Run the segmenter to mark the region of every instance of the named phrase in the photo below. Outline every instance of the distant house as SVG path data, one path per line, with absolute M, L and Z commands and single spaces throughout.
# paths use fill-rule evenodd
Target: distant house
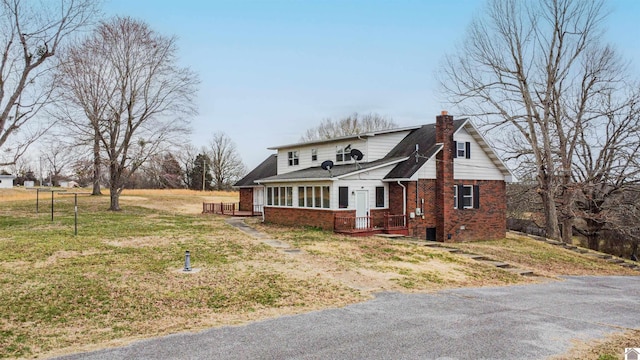
M 433 124 L 379 131 L 332 139 L 277 146 L 269 149 L 278 151 L 234 185 L 240 189 L 240 208 L 249 210 L 256 207 L 263 208 L 264 222 L 291 225 L 307 225 L 357 235 L 377 233 L 399 233 L 430 240 L 445 241 L 460 241 L 502 238 L 506 232 L 506 184 L 513 176 L 469 119 L 455 120 L 444 111 Z
M 4 174 L 5 175 L 0 175 L 0 188 L 13 188 L 13 182 L 15 178 L 15 176 L 14 175 L 10 175 Z

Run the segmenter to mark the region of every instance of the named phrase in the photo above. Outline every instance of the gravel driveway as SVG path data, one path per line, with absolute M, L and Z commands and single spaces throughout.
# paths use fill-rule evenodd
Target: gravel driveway
M 326 310 L 256 322 L 247 325 L 216 328 L 197 333 L 185 333 L 135 342 L 129 346 L 63 357 L 58 359 L 417 359 L 541 359 L 567 351 L 571 346 L 571 340 L 600 338 L 609 333 L 640 327 L 640 277 L 566 277 L 564 281 L 551 282 L 543 284 L 488 288 L 472 288 L 452 290 L 429 294 L 380 293 L 374 300 L 337 309 Z

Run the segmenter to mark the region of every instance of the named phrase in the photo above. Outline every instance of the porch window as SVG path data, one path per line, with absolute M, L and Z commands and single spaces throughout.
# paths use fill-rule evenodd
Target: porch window
M 298 187 L 298 207 L 305 207 L 305 188 L 303 187 Z
M 293 206 L 293 187 L 266 187 L 267 197 L 267 205 L 280 206 Z
M 319 208 L 321 207 L 322 201 L 321 187 L 315 186 L 314 188 L 313 186 L 314 192 L 314 207 Z
M 293 206 L 293 188 L 291 187 L 286 187 L 286 206 Z
M 330 187 L 328 186 L 323 186 L 322 189 L 322 207 L 325 208 L 330 208 Z
M 384 191 L 384 187 L 376 187 L 376 207 L 384 207 L 385 205 L 384 196 L 385 192 Z
M 349 196 L 348 187 L 339 187 L 339 208 L 348 208 L 348 204 Z
M 291 166 L 299 165 L 299 158 L 298 151 L 289 151 L 288 154 L 288 165 Z
M 313 187 L 309 186 L 307 186 L 306 189 L 306 207 L 313 207 Z

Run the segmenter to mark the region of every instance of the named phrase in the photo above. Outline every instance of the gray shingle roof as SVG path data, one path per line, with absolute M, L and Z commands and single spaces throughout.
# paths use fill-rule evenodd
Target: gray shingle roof
M 240 180 L 233 185 L 236 187 L 249 187 L 258 185 L 255 180 L 266 178 L 277 174 L 277 154 L 272 154 L 259 165 Z
M 262 179 L 262 181 L 270 182 L 273 181 L 300 180 L 306 179 L 311 180 L 328 180 L 359 171 L 370 169 L 387 164 L 392 164 L 399 161 L 407 157 L 397 157 L 391 158 L 385 157 L 385 158 L 366 163 L 360 163 L 356 165 L 355 163 L 336 165 L 332 168 L 330 172 L 319 167 L 315 167 L 303 169 Z
M 278 175 L 276 174 L 277 168 L 276 156 L 272 155 L 244 178 L 236 183 L 235 187 L 256 186 L 255 180 L 270 182 L 275 181 L 308 180 L 328 180 L 364 170 L 395 163 L 397 164 L 385 177 L 385 179 L 407 179 L 413 176 L 417 170 L 421 168 L 427 160 L 436 154 L 440 148 L 436 143 L 435 124 L 427 124 L 413 129 L 383 158 L 372 162 L 356 164 L 352 163 L 333 166 L 330 172 L 319 167 L 313 167 Z M 466 123 L 467 119 L 454 120 L 454 133 Z M 418 151 L 417 162 L 415 155 L 416 145 L 418 145 Z
M 427 124 L 411 132 L 390 151 L 386 156 L 410 156 L 411 158 L 399 164 L 386 175 L 385 179 L 407 179 L 414 175 L 416 171 L 422 167 L 426 161 L 438 152 L 439 147 L 436 143 L 436 137 L 435 124 Z M 453 129 L 454 133 L 467 122 L 467 119 L 454 120 Z M 415 155 L 416 143 L 418 146 L 418 159 L 416 162 L 416 157 L 411 155 Z

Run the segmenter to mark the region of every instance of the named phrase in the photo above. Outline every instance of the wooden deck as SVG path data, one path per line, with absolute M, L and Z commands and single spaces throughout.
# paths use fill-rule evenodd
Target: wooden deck
M 236 203 L 203 203 L 203 209 L 202 213 L 209 213 L 232 216 L 243 217 L 259 216 L 262 215 L 262 205 L 253 205 L 253 211 L 239 210 L 239 205 Z
M 334 232 L 354 236 L 369 236 L 379 234 L 389 234 L 408 235 L 408 229 L 405 215 L 393 215 L 385 214 L 382 216 L 369 216 L 361 217 L 336 215 L 334 218 Z

